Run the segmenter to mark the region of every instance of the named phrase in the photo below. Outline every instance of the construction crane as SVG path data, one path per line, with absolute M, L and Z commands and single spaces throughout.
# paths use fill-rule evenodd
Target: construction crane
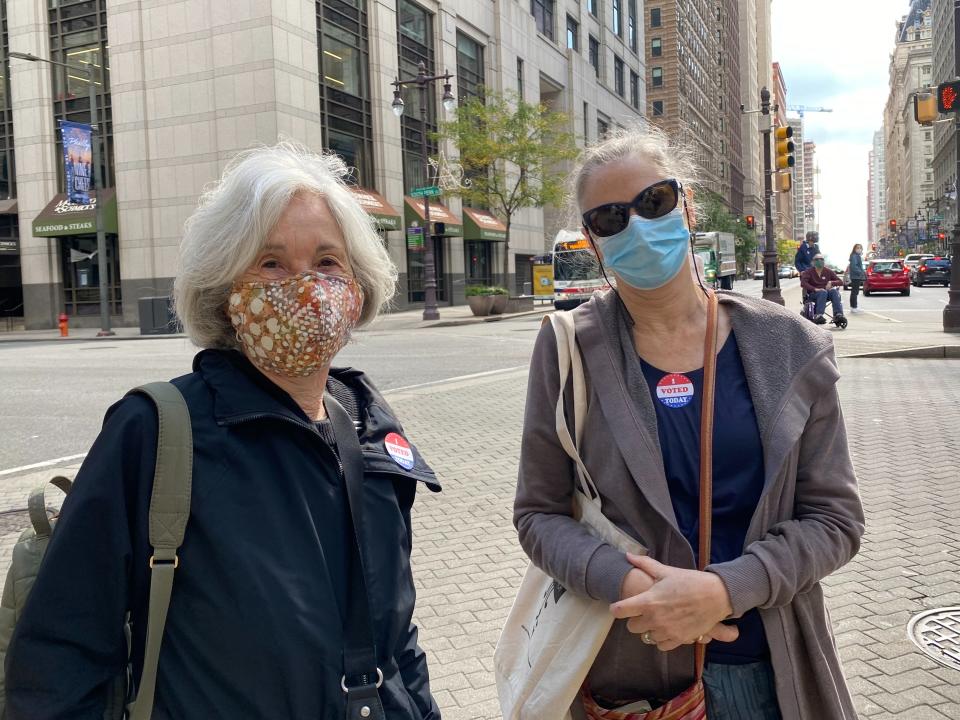
M 818 107 L 812 107 L 800 105 L 788 105 L 787 110 L 799 113 L 801 120 L 804 116 L 805 112 L 809 112 L 830 113 L 834 111 L 830 108 Z

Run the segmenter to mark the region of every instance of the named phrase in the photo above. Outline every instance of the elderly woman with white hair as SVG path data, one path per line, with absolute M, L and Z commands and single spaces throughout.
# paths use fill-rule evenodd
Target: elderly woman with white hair
M 187 222 L 174 291 L 177 312 L 187 334 L 200 348 L 191 373 L 173 381 L 189 407 L 194 447 L 191 506 L 162 641 L 152 717 L 193 720 L 257 718 L 435 720 L 441 716 L 430 692 L 427 666 L 412 619 L 415 591 L 410 567 L 411 509 L 418 484 L 439 490 L 435 477 L 372 382 L 360 371 L 330 367 L 355 327 L 371 321 L 392 295 L 397 273 L 366 214 L 342 181 L 347 169 L 339 159 L 283 143 L 246 152 L 232 162 Z M 7 719 L 103 718 L 109 689 L 130 663 L 134 689 L 143 669 L 151 565 L 148 515 L 158 443 L 158 411 L 145 397 L 131 394 L 112 407 L 65 503 L 41 570 L 16 629 L 7 658 Z M 132 632 L 129 648 L 124 628 L 128 613 Z

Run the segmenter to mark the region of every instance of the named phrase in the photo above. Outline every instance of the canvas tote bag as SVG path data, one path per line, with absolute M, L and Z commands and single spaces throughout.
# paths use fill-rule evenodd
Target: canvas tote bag
M 570 707 L 578 698 L 580 689 L 614 622 L 608 602 L 577 596 L 531 563 L 528 567 L 498 642 L 494 656 L 496 684 L 504 720 L 571 720 Z M 557 341 L 560 386 L 556 412 L 556 430 L 562 446 L 575 463 L 578 477 L 574 494 L 574 517 L 594 535 L 625 553 L 646 554 L 646 549 L 603 515 L 600 496 L 578 452 L 587 408 L 587 391 L 581 356 L 577 347 L 572 314 L 560 312 L 544 320 L 552 324 Z M 571 436 L 564 411 L 564 388 L 572 375 L 575 442 Z

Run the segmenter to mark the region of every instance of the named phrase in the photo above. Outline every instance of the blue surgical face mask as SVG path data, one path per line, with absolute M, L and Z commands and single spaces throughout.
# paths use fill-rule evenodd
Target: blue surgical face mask
M 685 258 L 690 249 L 690 234 L 684 222 L 682 210 L 678 207 L 663 217 L 650 220 L 633 214 L 629 219 L 627 228 L 613 236 L 594 238 L 603 256 L 603 263 L 626 283 L 639 290 L 652 290 L 662 287 L 676 277 L 683 267 Z

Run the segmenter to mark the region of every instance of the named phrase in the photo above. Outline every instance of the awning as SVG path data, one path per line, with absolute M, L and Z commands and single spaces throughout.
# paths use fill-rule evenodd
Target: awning
M 496 217 L 487 211 L 483 210 L 465 207 L 463 211 L 464 217 L 464 239 L 472 240 L 505 241 L 507 234 L 505 225 Z
M 376 222 L 378 229 L 383 230 L 402 230 L 402 215 L 396 210 L 376 191 L 360 187 L 349 188 L 365 210 Z
M 56 237 L 91 234 L 96 232 L 95 213 L 97 199 L 95 191 L 91 198 L 91 204 L 85 205 L 72 204 L 68 202 L 66 194 L 57 194 L 33 221 L 33 235 L 37 237 Z M 115 191 L 111 187 L 100 191 L 104 202 L 102 213 L 104 232 L 111 234 L 118 234 L 117 205 Z
M 438 202 L 430 201 L 430 223 L 444 223 L 444 236 L 461 236 L 463 232 L 463 226 L 461 220 L 457 217 L 445 206 Z M 405 220 L 408 227 L 415 222 L 421 226 L 425 221 L 423 199 L 405 196 Z
M 17 214 L 18 212 L 17 198 L 12 199 L 0 200 L 0 214 Z

